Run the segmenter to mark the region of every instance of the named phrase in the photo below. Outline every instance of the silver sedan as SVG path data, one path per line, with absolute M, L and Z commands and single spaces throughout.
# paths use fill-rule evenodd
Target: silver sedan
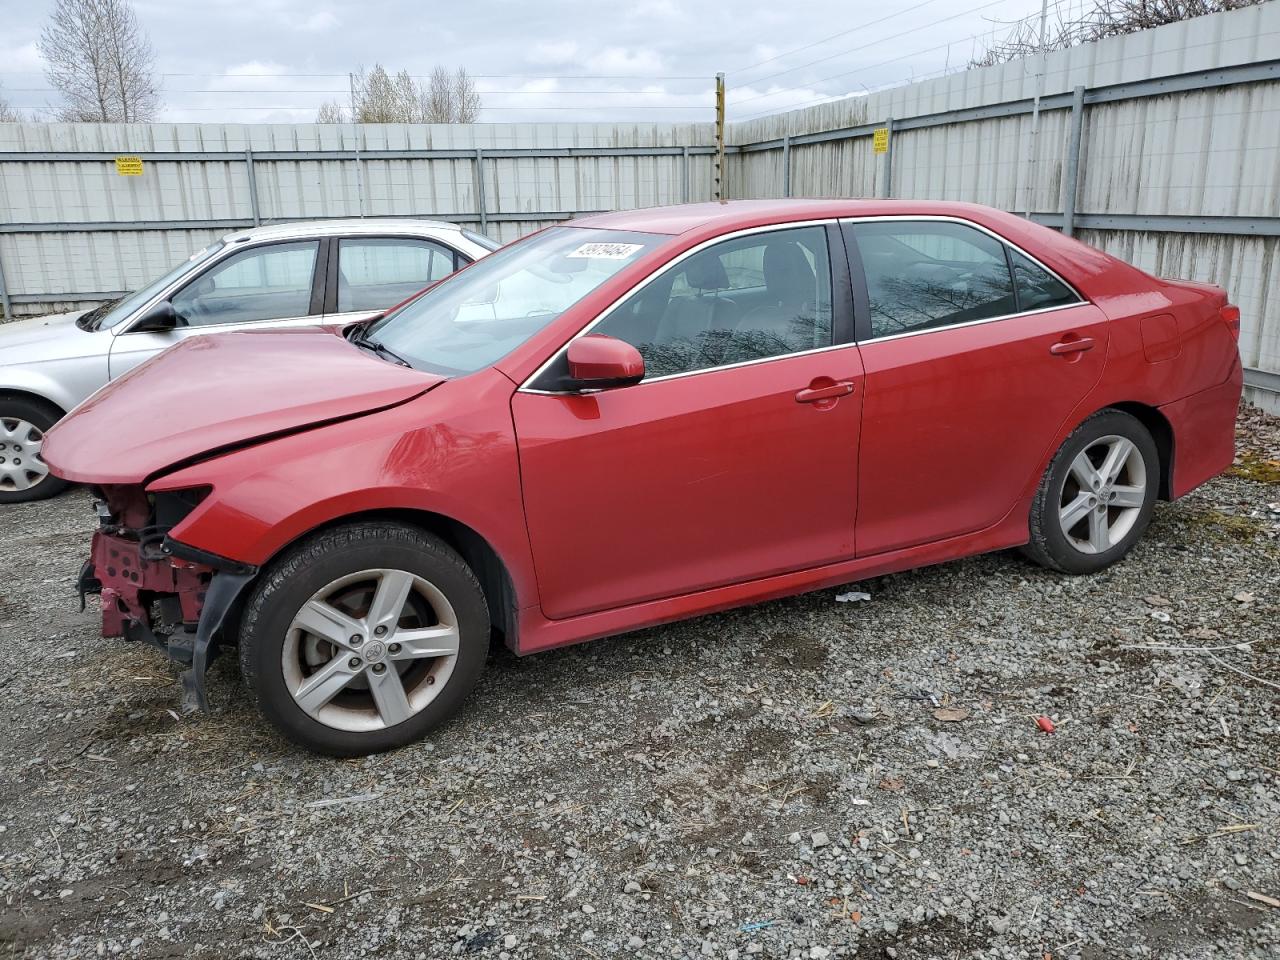
M 0 325 L 0 503 L 41 499 L 62 490 L 66 483 L 49 474 L 41 455 L 42 436 L 50 426 L 96 390 L 161 351 L 187 337 L 230 330 L 353 321 L 373 316 L 494 249 L 498 244 L 480 234 L 440 221 L 362 218 L 265 226 L 226 235 L 132 294 L 89 310 Z

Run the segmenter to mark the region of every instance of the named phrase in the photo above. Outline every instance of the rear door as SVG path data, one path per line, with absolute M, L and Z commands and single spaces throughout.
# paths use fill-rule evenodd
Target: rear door
M 819 225 L 756 232 L 706 247 L 671 266 L 609 312 L 591 331 L 635 344 L 646 360 L 646 379 L 637 385 L 583 394 L 558 393 L 539 386 L 556 382 L 561 357 L 512 398 L 526 511 L 544 614 L 563 618 L 844 560 L 853 557 L 862 366 L 851 338 L 852 322 L 843 245 L 837 228 Z
M 324 309 L 327 322 L 351 322 L 374 316 L 412 296 L 431 284 L 443 279 L 471 260 L 445 245 L 424 238 L 355 236 L 334 239 L 331 243 Z
M 1012 509 L 1069 414 L 1100 379 L 1106 355 L 1108 321 L 1104 314 L 1042 265 L 977 226 L 952 220 L 892 218 L 852 221 L 844 225 L 858 307 L 858 332 L 865 369 L 859 486 L 858 555 L 865 556 L 978 531 L 999 522 Z
M 268 243 L 249 246 L 221 258 L 170 296 L 175 311 L 185 324 L 163 332 L 123 332 L 113 339 L 109 364 L 112 380 L 157 353 L 189 337 L 236 330 L 309 325 L 320 321 L 322 308 L 324 240 L 314 239 Z

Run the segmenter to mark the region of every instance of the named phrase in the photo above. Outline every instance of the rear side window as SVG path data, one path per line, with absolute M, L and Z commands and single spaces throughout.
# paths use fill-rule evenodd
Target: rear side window
M 883 221 L 852 224 L 850 228 L 860 254 L 868 292 L 872 337 L 881 337 L 942 327 L 1016 313 L 1018 309 L 1003 243 L 982 231 L 958 223 L 926 221 Z
M 1014 276 L 1019 298 L 1019 307 L 1021 311 L 1029 311 L 1067 305 L 1079 302 L 1080 298 L 1067 286 L 1043 268 L 1016 250 L 1010 248 Z
M 405 238 L 357 238 L 340 240 L 337 283 L 337 312 L 384 309 L 408 298 L 429 284 L 447 277 L 454 270 L 454 256 L 452 251 L 430 241 Z

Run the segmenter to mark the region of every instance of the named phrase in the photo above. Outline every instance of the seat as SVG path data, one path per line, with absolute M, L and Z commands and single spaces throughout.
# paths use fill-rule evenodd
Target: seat
M 822 345 L 817 327 L 816 276 L 801 246 L 795 240 L 774 240 L 767 244 L 762 258 L 767 301 L 748 312 L 735 327 L 731 349 L 743 359 L 776 355 Z
M 685 267 L 684 274 L 687 285 L 699 292 L 692 296 L 680 296 L 671 298 L 655 333 L 655 342 L 662 343 L 683 339 L 692 340 L 713 330 L 727 327 L 726 321 L 736 306 L 732 300 L 717 296 L 717 291 L 729 288 L 728 277 L 720 258 L 712 252 L 691 257 Z

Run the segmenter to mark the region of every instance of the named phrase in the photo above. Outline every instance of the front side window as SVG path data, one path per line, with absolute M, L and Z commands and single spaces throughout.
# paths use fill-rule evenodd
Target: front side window
M 176 314 L 188 325 L 197 326 L 255 322 L 309 316 L 318 241 L 311 240 L 272 244 L 244 250 L 221 261 L 173 296 L 172 303 Z
M 851 229 L 861 259 L 868 295 L 872 337 L 881 337 L 947 326 L 1016 313 L 1018 309 L 1003 243 L 980 230 L 957 223 L 926 221 L 882 221 L 851 224 Z
M 440 245 L 426 240 L 391 238 L 349 238 L 338 241 L 337 292 L 337 311 L 342 312 L 384 309 L 406 299 L 431 283 L 445 278 L 454 271 L 454 254 Z
M 369 336 L 418 368 L 451 375 L 464 375 L 489 366 L 559 318 L 564 312 L 642 256 L 671 239 L 666 235 L 572 227 L 553 227 L 509 245 L 473 263 L 368 328 Z
M 752 234 L 715 244 L 680 261 L 622 303 L 591 331 L 631 342 L 644 357 L 647 379 L 810 350 L 832 344 L 831 278 L 825 227 L 812 226 Z

